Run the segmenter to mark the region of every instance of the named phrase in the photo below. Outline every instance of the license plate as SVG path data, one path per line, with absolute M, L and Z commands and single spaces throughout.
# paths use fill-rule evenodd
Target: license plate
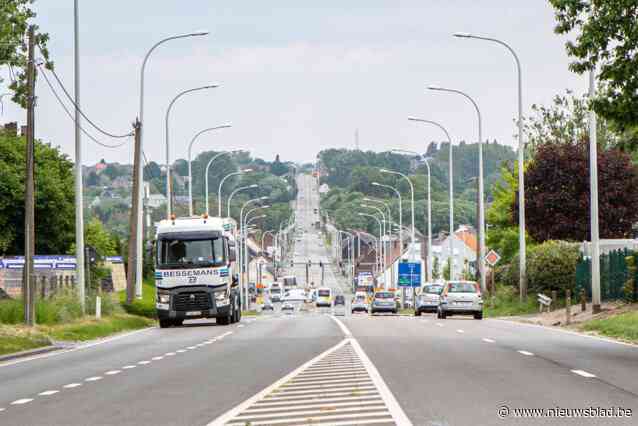
M 186 316 L 197 316 L 201 315 L 201 311 L 188 311 L 187 313 L 186 311 Z

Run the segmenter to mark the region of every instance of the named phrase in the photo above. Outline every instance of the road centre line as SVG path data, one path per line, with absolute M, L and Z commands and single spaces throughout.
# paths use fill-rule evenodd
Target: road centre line
M 531 352 L 523 350 L 517 350 L 517 352 L 523 355 L 529 356 L 533 356 L 535 355 Z
M 25 404 L 34 400 L 31 398 L 22 398 L 24 399 L 19 399 L 12 402 L 11 401 L 11 405 L 20 405 Z
M 59 392 L 59 390 L 49 390 L 41 392 L 37 395 L 42 396 L 49 396 L 55 394 Z
M 583 370 L 573 369 L 574 370 L 569 370 L 573 373 L 581 376 L 587 378 L 596 378 L 597 376 L 593 374 Z

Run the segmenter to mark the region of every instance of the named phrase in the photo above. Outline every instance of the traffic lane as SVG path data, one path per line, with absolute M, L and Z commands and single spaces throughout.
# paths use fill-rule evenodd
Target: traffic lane
M 438 321 L 434 318 L 354 316 L 343 320 L 375 365 L 413 424 L 479 424 L 483 425 L 522 424 L 565 424 L 564 418 L 527 419 L 499 418 L 497 412 L 499 406 L 506 405 L 510 408 L 555 408 L 620 407 L 638 410 L 638 397 L 614 386 L 598 380 L 578 376 L 565 367 L 540 357 L 521 354 L 512 348 L 484 341 L 479 331 L 482 321 Z M 635 419 L 581 419 L 571 419 L 572 424 L 624 424 L 635 424 Z M 476 328 L 469 330 L 468 324 L 475 324 Z
M 259 320 L 240 326 L 228 327 L 233 333 L 218 341 L 179 353 L 179 347 L 173 347 L 174 355 L 110 376 L 103 375 L 105 369 L 99 370 L 103 378 L 94 382 L 84 382 L 82 386 L 74 389 L 60 389 L 59 393 L 48 396 L 39 396 L 27 404 L 10 407 L 0 414 L 0 424 L 31 425 L 49 424 L 54 425 L 190 425 L 205 424 L 272 383 L 292 370 L 340 341 L 343 337 L 337 326 L 326 316 L 309 316 Z M 83 376 L 74 378 L 78 382 L 84 380 Z
M 160 329 L 156 327 L 90 343 L 68 351 L 55 352 L 29 359 L 25 359 L 6 363 L 0 366 L 0 407 L 6 407 L 10 402 L 56 386 L 60 386 L 71 382 L 79 377 L 85 377 L 103 370 L 107 365 L 111 368 L 118 368 L 128 363 L 148 358 L 168 351 L 177 346 L 188 346 L 207 338 L 216 337 L 229 329 L 223 326 L 216 326 L 214 320 L 201 320 L 181 328 Z
M 638 346 L 618 343 L 597 338 L 549 328 L 503 320 L 485 320 L 481 322 L 476 321 L 461 322 L 468 329 L 480 331 L 485 337 L 494 339 L 497 343 L 528 351 L 562 365 L 568 365 L 575 369 L 583 370 L 595 375 L 600 379 L 638 395 L 638 380 L 636 380 L 636 372 L 638 368 Z M 464 320 L 456 317 L 445 319 L 445 322 L 459 323 Z

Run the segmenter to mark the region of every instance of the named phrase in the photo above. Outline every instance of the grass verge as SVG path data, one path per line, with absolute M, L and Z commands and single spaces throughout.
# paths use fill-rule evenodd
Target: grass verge
M 634 311 L 621 314 L 611 317 L 603 319 L 596 319 L 583 323 L 579 328 L 584 331 L 593 331 L 605 336 L 611 337 L 634 343 L 638 343 L 638 311 Z
M 71 341 L 84 341 L 97 339 L 121 332 L 134 330 L 151 326 L 155 324 L 153 320 L 143 317 L 127 314 L 117 314 L 109 317 L 104 317 L 99 320 L 93 319 L 83 319 L 70 324 L 51 326 L 44 326 L 40 329 L 47 335 L 56 340 Z
M 514 316 L 532 314 L 538 312 L 538 308 L 536 299 L 533 295 L 529 295 L 526 302 L 520 303 L 518 290 L 511 287 L 497 286 L 497 291 L 493 297 L 484 294 L 484 317 Z
M 142 316 L 148 318 L 157 318 L 155 302 L 156 292 L 155 286 L 152 280 L 146 280 L 143 282 L 142 295 L 142 299 L 136 299 L 130 304 L 126 303 L 126 291 L 120 291 L 118 295 L 121 305 L 128 314 Z
M 8 354 L 37 348 L 47 346 L 51 344 L 50 339 L 45 335 L 37 331 L 24 328 L 18 328 L 11 326 L 0 326 L 0 355 Z

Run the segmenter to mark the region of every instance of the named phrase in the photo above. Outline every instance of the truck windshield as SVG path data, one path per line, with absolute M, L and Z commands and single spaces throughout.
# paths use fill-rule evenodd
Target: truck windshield
M 160 239 L 158 246 L 158 267 L 186 268 L 197 267 L 224 266 L 226 260 L 225 255 L 223 238 L 218 238 L 195 240 L 171 239 Z

